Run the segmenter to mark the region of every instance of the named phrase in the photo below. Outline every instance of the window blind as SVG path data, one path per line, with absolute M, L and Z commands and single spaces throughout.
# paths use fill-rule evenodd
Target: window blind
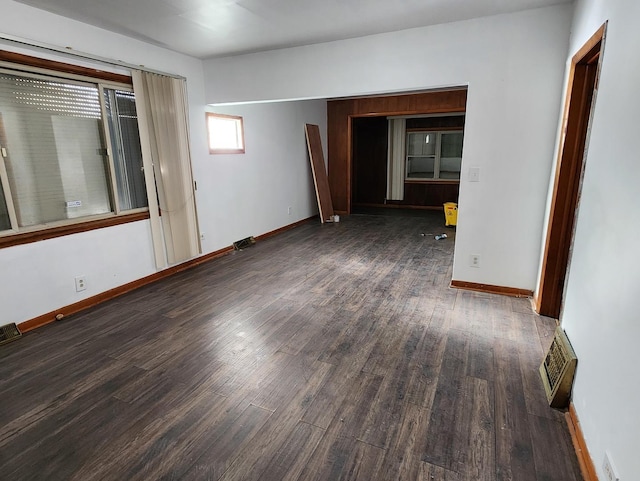
M 159 220 L 157 210 L 152 207 L 155 199 L 149 198 L 152 234 L 157 266 L 163 268 L 164 262 L 161 246 L 164 242 L 167 263 L 174 264 L 194 257 L 201 251 L 190 156 L 186 92 L 186 81 L 141 71 L 133 71 L 132 75 L 140 124 L 140 137 L 143 149 L 143 157 L 145 165 L 145 175 L 148 191 L 154 180 L 157 187 L 159 204 L 162 215 Z
M 101 127 L 101 110 L 97 86 L 71 82 L 18 76 L 0 72 L 0 109 L 3 119 L 6 155 L 4 159 L 19 226 L 25 227 L 85 216 L 107 213 L 112 210 L 107 181 L 107 164 Z

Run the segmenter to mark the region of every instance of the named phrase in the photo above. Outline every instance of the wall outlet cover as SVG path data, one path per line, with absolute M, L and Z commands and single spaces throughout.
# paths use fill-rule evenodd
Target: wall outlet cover
M 85 276 L 77 276 L 79 277 L 75 277 L 75 282 L 76 292 L 80 292 L 86 290 L 86 281 Z

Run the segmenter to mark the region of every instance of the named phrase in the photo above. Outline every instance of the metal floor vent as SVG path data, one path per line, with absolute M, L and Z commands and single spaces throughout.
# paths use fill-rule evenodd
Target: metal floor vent
M 564 408 L 568 406 L 572 385 L 577 363 L 577 358 L 573 349 L 564 331 L 557 326 L 552 343 L 544 360 L 539 369 L 550 406 L 556 408 Z
M 16 324 L 17 323 L 12 323 L 7 325 L 0 327 L 0 345 L 10 342 L 19 338 L 23 335 L 22 334 Z
M 255 238 L 253 236 L 242 239 L 233 243 L 234 250 L 241 250 L 252 246 L 256 243 Z

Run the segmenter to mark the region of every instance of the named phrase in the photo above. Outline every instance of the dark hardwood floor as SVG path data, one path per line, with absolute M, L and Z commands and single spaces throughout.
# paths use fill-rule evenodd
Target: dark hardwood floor
M 408 216 L 354 215 L 328 225 L 311 222 L 251 247 L 140 289 L 90 310 L 27 334 L 22 340 L 0 347 L 0 480 L 270 480 L 394 480 L 579 481 L 581 476 L 562 413 L 549 409 L 537 370 L 556 324 L 532 313 L 529 300 L 449 289 L 455 230 L 445 230 L 450 238 L 436 242 L 433 235 L 444 231 L 442 213 L 425 211 Z

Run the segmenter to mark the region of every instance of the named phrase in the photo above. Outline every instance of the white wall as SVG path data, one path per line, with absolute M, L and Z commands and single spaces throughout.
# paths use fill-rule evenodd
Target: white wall
M 0 249 L 0 304 L 2 308 L 0 315 L 0 323 L 22 322 L 147 275 L 155 271 L 148 222 L 136 222 L 117 226 L 8 248 Z M 79 293 L 75 291 L 75 276 L 86 276 L 87 290 Z
M 194 177 L 198 185 L 196 196 L 200 228 L 205 235 L 203 249 L 205 254 L 226 247 L 239 238 L 269 232 L 316 213 L 309 178 L 305 168 L 308 164 L 304 142 L 303 122 L 319 123 L 326 130 L 326 104 L 321 101 L 257 107 L 246 110 L 246 126 L 247 156 L 209 156 L 206 137 L 204 82 L 202 61 L 20 4 L 10 0 L 0 0 L 2 18 L 1 33 L 30 41 L 71 48 L 98 56 L 122 61 L 186 77 L 189 100 L 191 149 Z M 22 322 L 155 272 L 148 220 L 135 223 L 97 230 L 0 250 L 0 325 L 10 322 Z M 7 45 L 0 42 L 0 48 L 83 65 L 91 63 L 33 49 Z M 76 294 L 74 278 L 79 275 L 86 276 L 87 290 Z M 279 124 L 271 124 L 270 118 L 278 118 Z M 292 216 L 287 215 L 288 205 L 292 205 Z
M 640 480 L 640 459 L 638 452 L 640 389 L 637 367 L 640 363 L 640 325 L 636 300 L 640 286 L 640 254 L 638 249 L 640 234 L 640 167 L 638 149 L 635 141 L 640 130 L 640 65 L 637 49 L 640 44 L 640 3 L 635 0 L 579 0 L 577 4 L 572 30 L 569 56 L 573 55 L 605 21 L 609 20 L 605 43 L 600 80 L 593 117 L 569 274 L 566 283 L 562 323 L 575 349 L 579 361 L 573 394 L 573 398 L 590 453 L 598 470 L 600 479 L 606 480 L 602 468 L 605 450 L 609 451 L 622 481 Z
M 454 270 L 454 279 L 534 290 L 540 251 L 540 239 L 553 152 L 572 9 L 566 5 L 315 45 L 205 61 L 207 102 L 235 102 L 298 98 L 326 98 L 425 89 L 446 86 L 468 85 L 467 115 Z M 469 166 L 481 167 L 480 183 L 468 183 L 466 179 Z M 468 261 L 471 254 L 481 255 L 481 268 L 471 268 Z
M 214 212 L 214 218 L 210 219 L 210 231 L 216 232 L 216 225 L 225 225 L 224 232 L 218 231 L 216 237 L 224 236 L 218 240 L 228 245 L 234 241 L 274 230 L 274 226 L 283 226 L 313 216 L 318 212 L 305 139 L 304 123 L 318 124 L 322 133 L 326 136 L 326 100 L 305 101 L 254 104 L 208 108 L 212 112 L 242 116 L 245 134 L 245 154 L 211 155 L 209 161 L 211 165 L 206 174 L 212 180 L 225 185 L 225 191 L 214 200 L 221 206 L 204 206 L 207 211 Z M 323 147 L 326 156 L 326 140 L 323 139 Z M 207 238 L 209 231 L 201 227 Z M 291 215 L 287 212 L 291 206 Z

